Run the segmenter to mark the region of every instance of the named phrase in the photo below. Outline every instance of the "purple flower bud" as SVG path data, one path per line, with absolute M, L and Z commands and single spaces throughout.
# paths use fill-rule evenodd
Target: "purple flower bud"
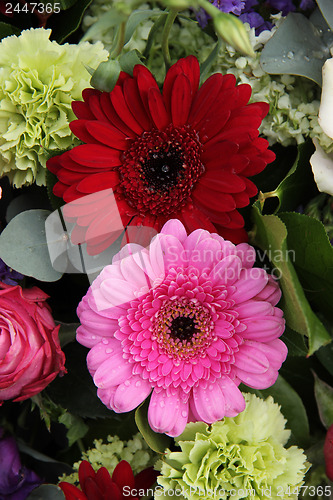
M 0 428 L 0 498 L 4 500 L 25 500 L 31 491 L 36 487 L 42 483 L 41 479 L 32 471 L 23 466 L 22 466 L 17 445 L 13 437 L 3 437 L 3 430 Z

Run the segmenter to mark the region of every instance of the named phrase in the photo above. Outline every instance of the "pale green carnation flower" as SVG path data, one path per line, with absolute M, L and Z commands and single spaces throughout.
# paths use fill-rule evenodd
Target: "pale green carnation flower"
M 71 101 L 82 99 L 82 90 L 90 86 L 89 82 L 91 77 L 85 66 L 95 67 L 108 58 L 108 53 L 100 42 L 93 45 L 87 42 L 76 45 L 70 44 L 59 45 L 57 42 L 48 40 L 52 31 L 40 28 L 23 31 L 20 36 L 11 36 L 3 39 L 0 44 L 0 176 L 7 175 L 14 186 L 19 187 L 35 182 L 39 185 L 45 184 L 46 161 L 50 152 L 66 149 L 78 143 L 69 129 L 69 123 L 76 118 L 71 108 Z
M 162 473 L 157 479 L 158 484 L 164 489 L 164 496 L 168 498 L 185 498 L 189 500 L 219 500 L 251 498 L 256 500 L 270 498 L 297 499 L 297 490 L 303 483 L 303 477 L 308 468 L 303 451 L 295 446 L 285 448 L 291 432 L 285 429 L 286 422 L 278 406 L 270 396 L 265 401 L 252 394 L 244 394 L 247 405 L 244 411 L 234 418 L 226 418 L 211 425 L 200 422 L 187 424 L 184 432 L 175 439 L 181 451 L 166 451 L 165 458 L 157 463 L 156 468 Z M 160 490 L 155 498 L 162 496 Z
M 68 476 L 64 475 L 58 480 L 70 482 L 72 484 L 78 484 L 78 472 L 79 466 L 82 460 L 87 460 L 92 466 L 95 471 L 102 467 L 106 467 L 111 475 L 117 464 L 122 460 L 126 460 L 131 466 L 135 475 L 147 468 L 153 466 L 157 458 L 157 454 L 152 451 L 148 446 L 140 433 L 137 433 L 133 438 L 127 441 L 120 440 L 118 436 L 107 436 L 107 443 L 103 443 L 102 439 L 98 439 L 94 440 L 94 447 L 81 454 L 83 459 L 73 465 L 75 472 Z

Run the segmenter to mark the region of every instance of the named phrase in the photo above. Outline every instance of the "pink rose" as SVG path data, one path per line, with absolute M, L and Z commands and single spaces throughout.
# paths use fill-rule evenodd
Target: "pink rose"
M 52 317 L 50 308 L 46 302 L 47 296 L 43 291 L 36 287 L 29 289 L 23 289 L 19 286 L 8 285 L 0 282 L 0 404 L 5 400 L 14 399 L 14 401 L 21 401 L 29 398 L 43 390 L 57 375 L 67 373 L 64 366 L 65 356 L 61 350 L 58 337 L 59 327 L 56 327 Z

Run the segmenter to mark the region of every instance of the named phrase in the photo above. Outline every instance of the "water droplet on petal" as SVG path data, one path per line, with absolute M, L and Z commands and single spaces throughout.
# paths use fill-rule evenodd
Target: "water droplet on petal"
M 183 410 L 181 414 L 182 416 L 182 417 L 186 418 L 187 417 L 187 413 L 184 409 L 184 412 Z
M 105 350 L 106 354 L 110 354 L 114 351 L 113 350 L 112 348 L 108 348 Z

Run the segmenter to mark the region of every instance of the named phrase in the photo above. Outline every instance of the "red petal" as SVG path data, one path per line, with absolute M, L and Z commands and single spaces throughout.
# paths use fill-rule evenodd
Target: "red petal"
M 103 146 L 91 144 L 85 145 L 77 146 L 70 151 L 68 153 L 71 159 L 78 163 L 87 167 L 95 167 L 109 169 L 113 167 L 118 166 L 121 164 L 119 151 L 114 149 Z
M 171 66 L 166 75 L 163 87 L 163 96 L 164 100 L 167 110 L 171 111 L 171 105 L 173 89 L 174 84 L 176 79 L 178 75 L 183 74 L 189 78 L 193 98 L 196 93 L 198 89 L 200 76 L 200 69 L 198 61 L 194 56 L 188 56 L 188 57 L 181 59 Z
M 235 244 L 243 243 L 248 241 L 248 235 L 244 228 L 242 227 L 243 228 L 232 229 L 223 227 L 216 224 L 217 229 L 219 234 L 225 239 Z
M 155 79 L 149 70 L 145 66 L 141 65 L 136 65 L 133 70 L 133 77 L 136 79 L 139 92 L 144 106 L 148 115 L 149 115 L 149 109 L 148 98 L 149 90 L 153 88 L 159 91 L 159 88 Z
M 92 478 L 87 478 L 85 482 L 84 489 L 84 491 L 87 496 L 88 500 L 103 500 L 103 492 Z
M 67 203 L 69 203 L 81 197 L 82 195 L 81 193 L 77 191 L 76 186 L 77 185 L 72 185 L 65 190 L 62 197 L 63 197 L 63 200 Z
M 65 496 L 66 500 L 88 500 L 86 496 L 80 489 L 69 483 L 65 482 L 60 482 L 59 485 Z
M 189 204 L 176 214 L 175 213 L 175 218 L 178 218 L 184 225 L 188 233 L 192 232 L 197 229 L 204 229 L 210 232 L 215 233 L 217 229 L 215 227 L 199 208 L 195 207 L 193 204 L 189 203 Z
M 94 139 L 107 146 L 120 150 L 127 150 L 127 142 L 124 134 L 110 124 L 96 121 L 91 121 L 86 123 L 86 128 L 89 133 Z
M 55 156 L 47 160 L 46 165 L 48 170 L 53 173 L 56 174 L 61 167 L 59 159 L 60 159 L 60 154 L 59 156 Z
M 197 93 L 193 101 L 191 112 L 188 119 L 189 123 L 193 123 L 194 128 L 198 122 L 199 123 L 216 100 L 217 97 L 222 87 L 223 82 L 223 78 L 222 74 L 214 74 L 208 78 L 200 88 Z
M 109 122 L 114 126 L 120 130 L 126 137 L 132 138 L 136 137 L 136 134 L 120 119 L 113 106 L 111 102 L 109 93 L 103 93 L 101 97 L 101 104 L 103 107 L 104 112 L 107 117 Z
M 108 122 L 109 121 L 107 117 L 102 108 L 100 100 L 101 93 L 97 94 L 99 95 L 92 95 L 89 99 L 88 104 L 91 111 L 94 115 L 96 119 L 104 122 Z
M 157 471 L 155 471 L 153 467 L 152 467 L 145 469 L 135 476 L 135 487 L 137 490 L 142 489 L 149 489 L 154 484 L 156 480 L 158 475 Z
M 247 206 L 249 203 L 249 197 L 247 193 L 246 192 L 243 192 L 239 193 L 234 193 L 233 196 L 234 199 L 236 204 L 236 207 L 239 208 Z
M 68 185 L 64 184 L 60 182 L 57 182 L 53 188 L 53 194 L 58 197 L 62 198 L 65 190 L 68 188 Z
M 91 111 L 87 103 L 86 103 L 82 101 L 74 101 L 71 103 L 72 109 L 77 118 L 87 120 L 95 119 L 95 117 Z
M 158 130 L 162 130 L 166 128 L 170 123 L 170 119 L 166 110 L 163 99 L 160 93 L 160 91 L 154 88 L 150 88 L 148 96 L 149 96 L 148 101 L 151 116 Z
M 150 130 L 152 126 L 152 122 L 151 119 L 146 112 L 144 104 L 142 102 L 140 94 L 138 90 L 137 83 L 133 78 L 125 80 L 123 87 L 124 95 L 127 104 L 132 114 L 138 121 L 141 126 L 144 130 Z
M 144 129 L 142 127 L 135 118 L 132 114 L 129 108 L 126 103 L 123 93 L 120 87 L 116 86 L 110 94 L 110 98 L 116 112 L 122 121 L 132 130 L 138 135 L 141 135 Z
M 228 193 L 235 193 L 243 191 L 246 189 L 246 185 L 243 179 L 232 172 L 220 169 L 222 170 L 216 171 L 208 171 L 201 177 L 199 182 L 203 186 L 209 189 L 214 191 L 218 191 Z
M 99 144 L 99 141 L 92 137 L 87 131 L 86 127 L 86 123 L 89 121 L 80 119 L 74 121 L 69 124 L 70 129 L 74 135 L 80 139 L 82 141 L 86 143 L 92 143 Z
M 248 195 L 250 198 L 256 195 L 258 191 L 258 189 L 256 185 L 250 180 L 245 177 L 242 177 L 246 185 L 246 191 Z
M 119 182 L 119 174 L 115 171 L 110 172 L 99 173 L 88 176 L 82 179 L 77 186 L 77 190 L 85 194 L 88 194 L 100 191 L 105 189 L 114 188 Z
M 192 197 L 195 199 L 198 204 L 219 212 L 227 212 L 232 210 L 236 208 L 236 205 L 233 196 L 229 194 L 223 193 L 219 196 L 212 196 L 211 191 L 206 189 L 198 183 L 192 193 Z
M 129 486 L 131 489 L 135 487 L 135 484 L 133 472 L 131 467 L 127 461 L 123 460 L 115 467 L 112 477 L 112 480 L 117 484 L 121 491 L 123 490 L 124 486 Z
M 172 89 L 171 104 L 172 121 L 175 127 L 183 126 L 187 121 L 189 113 L 191 108 L 192 100 L 191 84 L 189 78 L 183 74 L 179 74 L 176 78 Z

